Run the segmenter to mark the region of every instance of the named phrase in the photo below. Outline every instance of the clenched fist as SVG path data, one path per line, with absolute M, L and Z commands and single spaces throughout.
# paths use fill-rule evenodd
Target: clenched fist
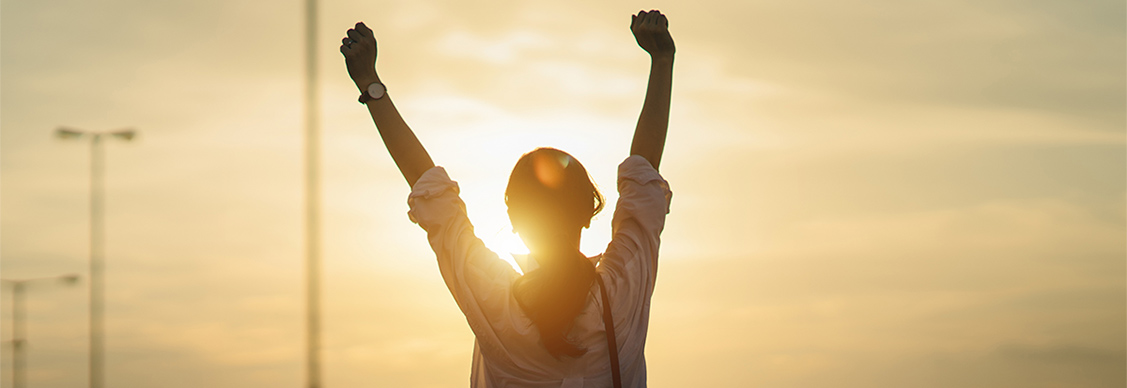
M 675 46 L 672 38 L 668 30 L 668 21 L 665 15 L 656 10 L 652 10 L 648 12 L 642 10 L 636 15 L 632 15 L 632 20 L 630 28 L 638 44 L 654 58 L 663 57 L 672 57 L 675 51 Z
M 377 47 L 373 32 L 362 22 L 358 22 L 353 29 L 347 30 L 347 36 L 343 38 L 340 50 L 344 56 L 347 69 L 351 78 L 361 90 L 366 90 L 368 85 L 378 81 L 375 69 L 375 64 L 377 53 Z

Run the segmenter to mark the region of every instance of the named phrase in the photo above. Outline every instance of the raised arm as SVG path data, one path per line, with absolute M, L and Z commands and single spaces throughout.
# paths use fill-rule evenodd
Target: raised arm
M 646 96 L 635 131 L 630 151 L 631 155 L 640 155 L 650 162 L 656 170 L 659 166 L 665 142 L 668 125 L 675 46 L 668 29 L 668 19 L 657 10 L 647 12 L 642 11 L 632 17 L 631 30 L 638 43 L 651 57 L 651 66 Z
M 375 69 L 377 47 L 373 32 L 361 22 L 347 32 L 347 36 L 342 41 L 340 51 L 344 56 L 349 75 L 362 93 L 368 93 L 370 84 L 380 84 L 374 90 L 380 95 L 366 103 L 369 112 L 392 158 L 408 183 L 412 187 L 422 174 L 434 166 L 430 156 L 398 112 L 382 84 Z

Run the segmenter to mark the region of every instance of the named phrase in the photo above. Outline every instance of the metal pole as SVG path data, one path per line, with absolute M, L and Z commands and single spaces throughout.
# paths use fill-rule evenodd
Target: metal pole
M 104 382 L 103 365 L 103 260 L 103 201 L 102 197 L 103 153 L 103 145 L 101 141 L 101 134 L 92 134 L 91 149 L 91 184 L 90 267 L 90 353 L 89 361 L 90 388 L 101 388 Z
M 12 380 L 14 388 L 20 388 L 24 387 L 25 380 L 24 371 L 25 365 L 24 354 L 26 339 L 25 323 L 24 290 L 24 286 L 23 282 L 13 282 L 13 332 L 12 336 L 13 350 L 13 369 Z
M 13 352 L 12 373 L 12 387 L 21 388 L 26 385 L 26 353 L 27 347 L 25 293 L 28 283 L 38 281 L 58 279 L 72 284 L 78 280 L 77 274 L 55 277 L 26 279 L 20 280 L 0 279 L 0 283 L 11 285 L 13 290 L 12 335 Z
M 316 0 L 306 0 L 305 91 L 306 186 L 305 190 L 306 204 L 306 260 L 307 324 L 306 344 L 307 350 L 307 387 L 312 388 L 321 388 L 320 347 L 320 253 L 319 172 L 319 94 L 317 76 L 317 23 Z

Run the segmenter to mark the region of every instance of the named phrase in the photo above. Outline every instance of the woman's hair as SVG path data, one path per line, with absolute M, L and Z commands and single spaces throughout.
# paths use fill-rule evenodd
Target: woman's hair
M 603 208 L 604 199 L 593 183 L 584 167 L 569 154 L 554 148 L 539 148 L 522 156 L 514 167 L 505 194 L 505 200 L 514 223 L 539 229 L 540 233 L 559 234 L 562 240 L 588 226 L 592 217 Z M 562 355 L 578 356 L 587 352 L 566 340 L 566 335 L 576 317 L 583 311 L 595 273 L 594 264 L 573 250 L 559 252 L 537 252 L 551 257 L 538 257 L 539 268 L 519 278 L 512 289 L 520 307 L 538 328 L 544 345 L 554 357 Z

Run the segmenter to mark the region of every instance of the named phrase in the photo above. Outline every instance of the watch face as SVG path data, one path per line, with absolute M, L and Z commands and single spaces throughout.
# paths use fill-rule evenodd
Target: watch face
M 386 91 L 385 86 L 381 83 L 372 83 L 367 87 L 367 92 L 373 99 L 377 99 L 382 98 Z

